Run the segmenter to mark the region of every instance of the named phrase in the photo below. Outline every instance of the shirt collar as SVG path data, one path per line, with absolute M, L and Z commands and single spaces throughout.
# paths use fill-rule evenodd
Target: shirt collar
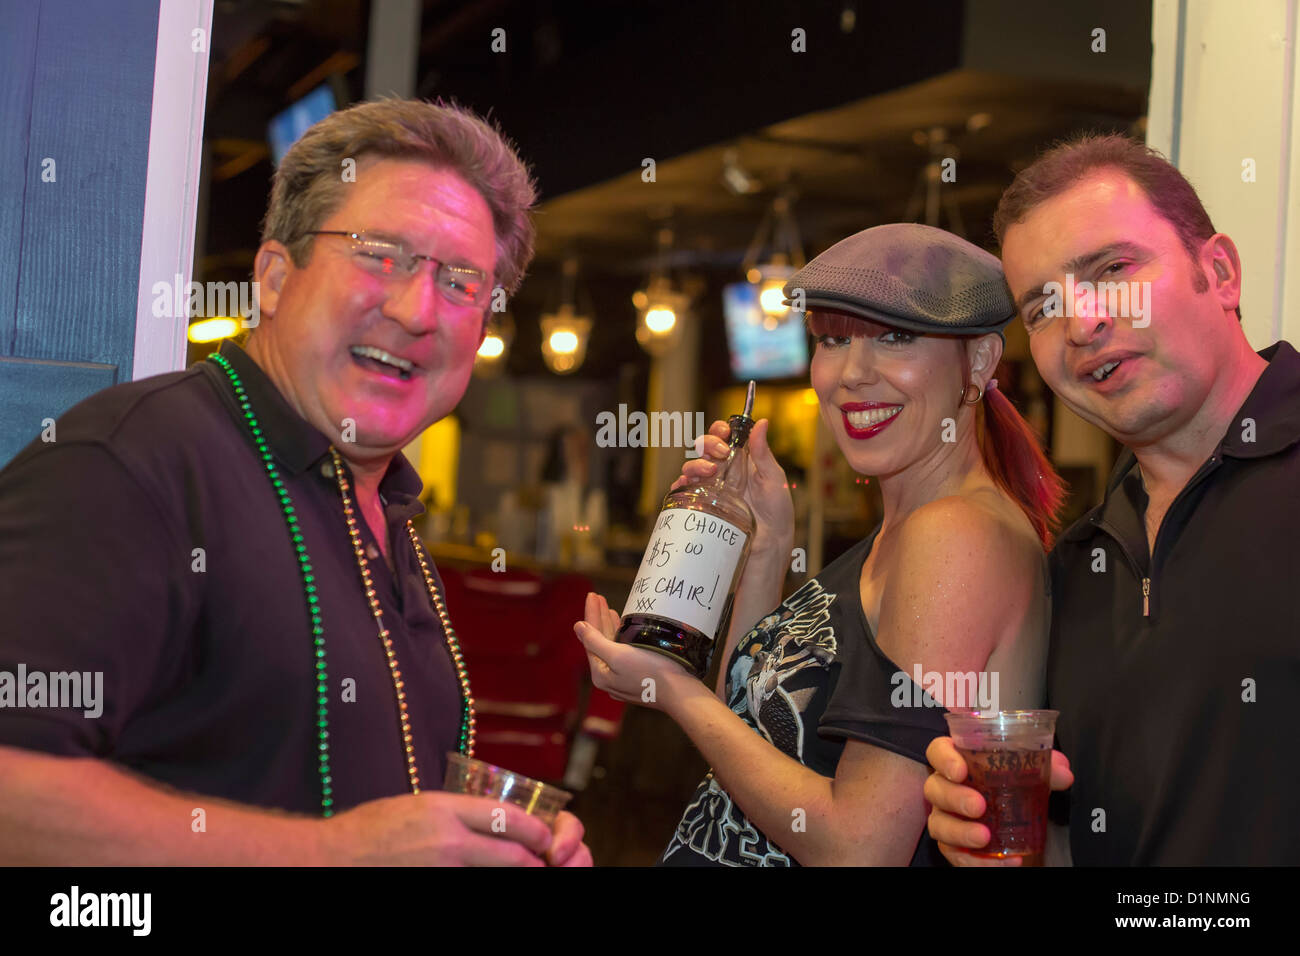
M 1268 364 L 1228 429 L 1220 445 L 1223 454 L 1239 458 L 1259 458 L 1279 453 L 1300 440 L 1300 355 L 1290 343 L 1282 340 L 1258 353 Z
M 328 457 L 331 441 L 295 411 L 263 370 L 243 348 L 227 338 L 219 348 L 220 354 L 228 360 L 241 379 L 270 451 L 289 475 L 298 476 L 318 466 Z M 400 451 L 392 460 L 379 487 L 389 517 L 404 521 L 426 511 L 419 498 L 423 485 L 416 470 Z M 318 476 L 333 482 L 332 469 L 317 469 Z M 237 409 L 231 410 L 242 429 L 243 420 Z M 222 393 L 234 399 L 227 384 Z M 224 373 L 218 377 L 228 383 Z
M 384 499 L 386 515 L 393 520 L 404 522 L 425 512 L 425 508 L 419 497 L 423 488 L 423 484 L 416 470 L 400 451 L 394 457 L 380 485 L 380 492 Z
M 225 339 L 218 350 L 240 377 L 269 449 L 288 474 L 296 476 L 313 467 L 329 451 L 330 441 L 292 408 L 268 376 L 244 349 L 230 339 Z
M 1279 453 L 1300 440 L 1300 354 L 1284 339 L 1256 353 L 1269 362 L 1219 443 L 1215 455 L 1243 459 L 1264 457 Z M 1106 522 L 1123 531 L 1133 531 L 1133 515 L 1141 516 L 1146 500 L 1135 453 L 1126 447 L 1121 453 L 1108 480 L 1104 500 L 1089 516 Z M 1093 521 L 1081 520 L 1064 537 L 1076 540 L 1091 535 Z M 1135 524 L 1144 538 L 1140 517 Z

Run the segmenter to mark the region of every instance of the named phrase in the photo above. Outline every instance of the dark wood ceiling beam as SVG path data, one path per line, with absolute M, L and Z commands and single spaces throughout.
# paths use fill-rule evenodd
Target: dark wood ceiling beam
M 213 182 L 221 182 L 232 178 L 252 167 L 268 156 L 269 152 L 265 145 L 258 143 L 243 151 L 214 169 L 212 174 Z
M 209 141 L 209 145 L 215 155 L 230 156 L 240 155 L 252 149 L 265 146 L 262 141 L 237 138 L 218 138 Z
M 219 74 L 224 85 L 232 82 L 262 56 L 270 46 L 270 39 L 264 35 L 258 35 L 250 38 L 233 51 L 223 64 Z
M 346 74 L 359 64 L 360 58 L 355 52 L 340 50 L 333 54 L 293 84 L 287 92 L 286 101 L 292 102 L 300 98 L 322 83 L 332 74 Z

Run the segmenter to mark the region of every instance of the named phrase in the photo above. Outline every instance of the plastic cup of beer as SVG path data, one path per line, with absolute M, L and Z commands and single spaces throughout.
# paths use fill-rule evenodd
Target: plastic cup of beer
M 990 830 L 990 840 L 983 849 L 966 851 L 979 857 L 1006 859 L 1018 856 L 1022 866 L 1042 866 L 1046 840 L 1052 748 L 1057 710 L 1028 710 L 985 712 L 955 709 L 945 715 L 953 742 L 969 768 L 967 785 L 977 790 L 986 800 L 986 811 L 979 821 Z
M 572 794 L 559 788 L 474 758 L 473 759 L 451 751 L 449 755 L 443 790 L 492 798 L 500 802 L 515 804 L 553 828 L 558 815 L 572 798 Z

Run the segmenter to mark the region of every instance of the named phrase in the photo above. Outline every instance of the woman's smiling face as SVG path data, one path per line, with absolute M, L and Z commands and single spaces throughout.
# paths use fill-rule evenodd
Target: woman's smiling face
M 948 419 L 955 425 L 969 409 L 961 400 L 968 373 L 966 343 L 962 338 L 914 333 L 844 313 L 815 309 L 808 313 L 808 326 L 816 341 L 810 376 L 824 419 L 851 468 L 857 473 L 882 477 L 895 474 L 942 451 L 946 433 L 950 444 L 956 429 L 944 428 Z

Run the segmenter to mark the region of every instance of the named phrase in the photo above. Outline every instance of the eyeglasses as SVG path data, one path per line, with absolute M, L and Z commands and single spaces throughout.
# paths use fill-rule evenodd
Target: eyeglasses
M 331 230 L 317 230 L 304 233 L 308 235 L 333 235 L 348 238 L 351 242 L 353 260 L 363 271 L 382 278 L 409 277 L 415 274 L 422 260 L 427 260 L 435 265 L 435 282 L 442 295 L 452 303 L 462 305 L 481 305 L 487 298 L 488 276 L 481 270 L 439 261 L 430 256 L 409 252 L 401 242 L 366 233 Z

